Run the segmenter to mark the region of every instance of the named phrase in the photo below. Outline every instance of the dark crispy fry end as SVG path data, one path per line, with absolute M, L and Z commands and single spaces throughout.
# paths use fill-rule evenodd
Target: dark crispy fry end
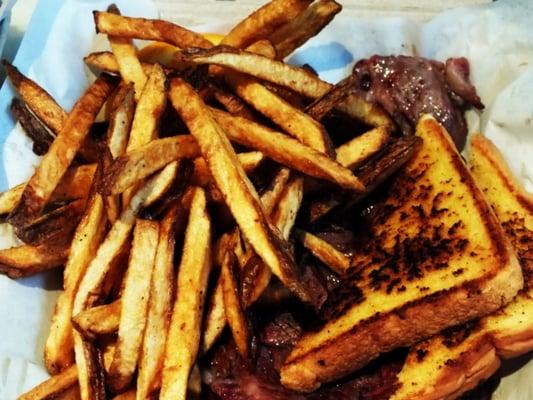
M 306 107 L 306 113 L 319 122 L 324 117 L 339 104 L 345 100 L 347 96 L 351 94 L 354 83 L 353 75 L 351 75 L 341 81 L 334 86 L 325 94 Z
M 77 367 L 75 365 L 68 368 L 38 385 L 28 392 L 21 395 L 17 400 L 48 400 L 63 399 L 63 394 L 77 385 L 78 379 Z
M 106 400 L 107 398 L 106 394 L 104 369 L 103 358 L 100 349 L 93 344 L 85 341 L 83 343 L 84 353 L 87 363 L 89 379 L 89 383 L 93 393 L 93 400 Z
M 49 131 L 29 110 L 25 105 L 24 102 L 16 98 L 13 98 L 10 108 L 13 115 L 19 122 L 27 135 L 33 142 L 32 150 L 37 155 L 44 155 L 48 150 L 55 137 Z

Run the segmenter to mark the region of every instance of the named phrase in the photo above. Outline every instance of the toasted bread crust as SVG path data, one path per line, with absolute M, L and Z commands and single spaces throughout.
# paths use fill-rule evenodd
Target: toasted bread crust
M 457 172 L 468 196 L 472 197 L 477 213 L 482 218 L 482 228 L 490 241 L 489 248 L 483 259 L 483 271 L 479 270 L 476 278 L 460 282 L 455 286 L 421 296 L 387 311 L 376 311 L 371 317 L 357 321 L 351 328 L 339 334 L 327 336 L 323 331 L 330 329 L 331 325 L 326 325 L 322 332 L 307 334 L 288 357 L 281 371 L 281 380 L 284 385 L 292 389 L 303 391 L 310 391 L 319 387 L 322 383 L 332 381 L 358 369 L 380 354 L 397 347 L 410 345 L 419 340 L 435 334 L 445 328 L 491 313 L 510 301 L 522 287 L 523 283 L 521 268 L 501 227 L 496 218 L 459 155 L 453 148 L 450 139 L 434 119 L 425 116 L 421 121 L 422 129 L 428 130 L 433 140 L 437 140 L 444 151 L 450 155 L 453 169 Z M 320 333 L 327 338 L 312 342 Z M 365 306 L 364 301 L 350 308 Z M 419 154 L 417 162 L 421 163 Z

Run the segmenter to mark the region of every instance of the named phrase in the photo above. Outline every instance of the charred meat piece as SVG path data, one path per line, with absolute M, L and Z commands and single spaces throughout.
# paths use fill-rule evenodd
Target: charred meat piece
M 469 64 L 465 58 L 448 59 L 445 64 L 440 62 L 419 57 L 405 56 L 381 56 L 375 55 L 371 58 L 359 61 L 354 67 L 353 74 L 357 83 L 356 90 L 368 100 L 379 103 L 393 118 L 405 135 L 413 132 L 417 122 L 422 114 L 427 113 L 432 114 L 449 132 L 460 151 L 464 146 L 467 133 L 467 126 L 462 112 L 470 107 L 482 109 L 483 105 L 473 86 L 469 83 Z

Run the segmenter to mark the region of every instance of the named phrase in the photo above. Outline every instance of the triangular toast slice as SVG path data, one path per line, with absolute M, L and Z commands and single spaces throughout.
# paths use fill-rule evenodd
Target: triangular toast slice
M 421 399 L 452 399 L 473 388 L 482 380 L 493 374 L 500 362 L 500 358 L 508 358 L 517 356 L 533 350 L 533 199 L 515 180 L 497 149 L 488 139 L 481 135 L 477 135 L 472 138 L 469 160 L 472 173 L 479 187 L 483 190 L 517 253 L 524 274 L 524 288 L 513 301 L 493 314 L 478 321 L 474 326 L 461 326 L 432 338 L 413 347 L 410 351 L 405 364 L 398 377 L 400 386 L 393 398 L 394 400 Z
M 281 372 L 281 382 L 292 390 L 309 391 L 358 369 L 380 354 L 401 346 L 408 346 L 452 326 L 489 314 L 513 299 L 524 284 L 520 266 L 501 227 L 444 128 L 432 116 L 423 116 L 419 122 L 415 133 L 424 140 L 419 152 L 395 178 L 378 204 L 366 238 L 362 238 L 352 260 L 353 266 L 326 307 L 329 320 L 320 330 L 306 333 L 296 345 L 286 360 Z

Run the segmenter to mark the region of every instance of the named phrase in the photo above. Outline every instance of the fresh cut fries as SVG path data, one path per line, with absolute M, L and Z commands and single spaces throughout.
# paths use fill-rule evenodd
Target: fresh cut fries
M 73 366 L 66 369 L 62 372 L 45 381 L 28 392 L 20 396 L 17 400 L 41 400 L 64 399 L 64 394 L 68 391 L 77 386 L 78 382 L 78 374 L 76 366 Z
M 120 298 L 112 303 L 94 307 L 81 312 L 72 318 L 72 323 L 75 329 L 82 334 L 85 339 L 93 339 L 100 335 L 117 332 L 121 313 L 122 302 Z

